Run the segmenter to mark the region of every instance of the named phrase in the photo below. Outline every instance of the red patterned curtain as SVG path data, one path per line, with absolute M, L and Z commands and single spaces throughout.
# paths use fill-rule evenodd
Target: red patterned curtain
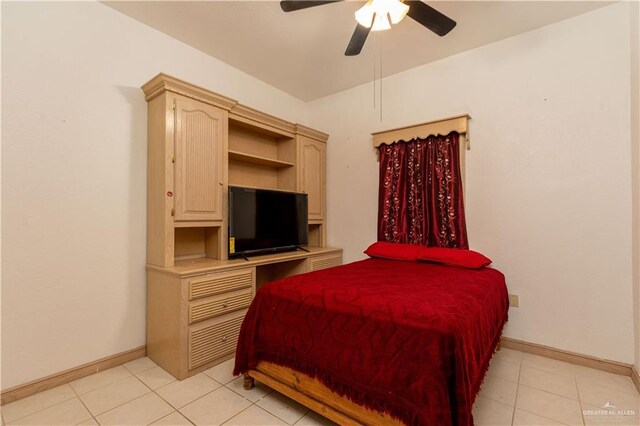
M 414 139 L 408 142 L 402 142 L 380 145 L 380 174 L 378 228 L 378 241 L 418 244 L 430 246 L 467 249 L 468 245 L 464 211 L 459 152 L 459 133 L 452 132 L 446 136 L 430 136 L 425 139 Z

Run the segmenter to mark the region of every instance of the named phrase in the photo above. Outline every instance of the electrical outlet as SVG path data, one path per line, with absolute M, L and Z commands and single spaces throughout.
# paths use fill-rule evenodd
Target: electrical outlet
M 509 306 L 512 307 L 519 307 L 519 296 L 515 294 L 509 294 Z

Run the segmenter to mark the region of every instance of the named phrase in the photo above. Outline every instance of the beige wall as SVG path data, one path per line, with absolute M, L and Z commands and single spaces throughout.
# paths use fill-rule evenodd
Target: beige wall
M 146 105 L 140 85 L 161 71 L 196 83 L 292 121 L 306 122 L 306 104 L 260 81 L 98 3 L 2 3 L 2 203 L 2 388 L 10 387 L 145 344 L 145 281 Z
M 630 85 L 631 101 L 631 136 L 632 148 L 631 152 L 632 166 L 633 218 L 632 236 L 633 242 L 632 258 L 633 266 L 633 292 L 634 316 L 635 362 L 636 371 L 640 371 L 640 80 L 640 3 L 634 1 L 630 6 L 630 33 L 631 81 Z
M 506 274 L 509 290 L 519 295 L 521 308 L 511 310 L 506 336 L 590 355 L 630 363 L 634 361 L 631 244 L 630 100 L 629 5 L 617 4 L 562 22 L 398 74 L 384 79 L 383 122 L 373 107 L 371 84 L 361 86 L 310 103 L 310 124 L 329 133 L 328 154 L 328 243 L 345 248 L 345 261 L 363 258 L 362 252 L 376 237 L 378 165 L 371 142 L 370 132 L 462 113 L 471 114 L 471 150 L 467 154 L 467 220 L 471 247 L 492 257 L 495 266 Z

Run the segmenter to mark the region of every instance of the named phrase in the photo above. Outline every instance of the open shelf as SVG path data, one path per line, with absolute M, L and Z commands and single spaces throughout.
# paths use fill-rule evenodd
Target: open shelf
M 309 223 L 308 228 L 308 246 L 313 247 L 320 247 L 324 246 L 324 228 L 323 230 L 324 225 L 321 223 Z
M 256 290 L 265 283 L 281 279 L 293 275 L 304 273 L 308 271 L 307 262 L 307 257 L 295 259 L 256 266 Z
M 183 227 L 174 229 L 174 261 L 178 261 L 201 258 L 219 259 L 224 249 L 222 242 L 222 226 Z
M 237 151 L 229 150 L 228 153 L 230 160 L 234 160 L 275 168 L 281 168 L 292 167 L 295 165 L 290 162 L 282 161 L 255 155 L 245 153 Z

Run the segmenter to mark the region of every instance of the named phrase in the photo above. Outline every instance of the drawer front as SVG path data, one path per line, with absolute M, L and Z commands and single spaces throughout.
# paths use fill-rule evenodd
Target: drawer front
M 188 339 L 188 370 L 193 369 L 235 351 L 241 326 L 246 310 L 229 319 L 196 329 L 190 329 Z
M 189 279 L 189 300 L 193 300 L 218 294 L 245 288 L 253 288 L 255 283 L 255 273 L 253 268 L 248 269 L 244 269 L 228 272 L 216 273 Z
M 342 264 L 342 253 L 334 254 L 325 256 L 321 256 L 312 258 L 310 258 L 310 271 L 316 271 L 338 266 Z
M 252 287 L 247 288 L 233 292 L 221 294 L 201 301 L 193 302 L 189 304 L 189 324 L 190 324 L 208 319 L 248 307 L 252 300 L 253 292 Z

